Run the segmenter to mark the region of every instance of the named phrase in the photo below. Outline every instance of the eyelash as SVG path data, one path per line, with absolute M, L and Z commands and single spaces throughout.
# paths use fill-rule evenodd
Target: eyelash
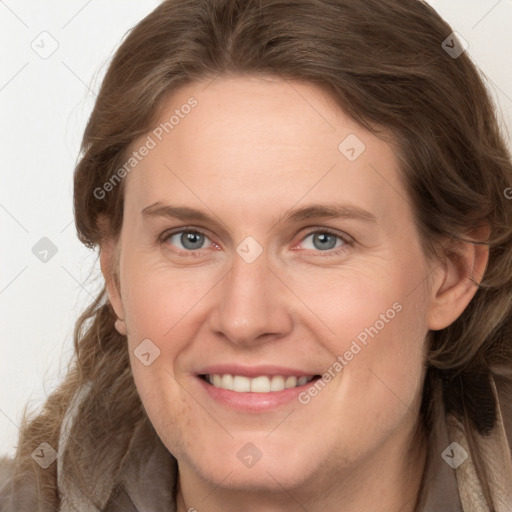
M 338 233 L 328 228 L 317 228 L 307 233 L 302 239 L 301 242 L 310 236 L 318 233 L 331 235 L 341 240 L 344 243 L 339 247 L 323 251 L 309 249 L 306 251 L 312 251 L 318 253 L 321 257 L 331 256 L 335 256 L 347 251 L 348 247 L 352 247 L 354 244 L 354 240 L 347 236 L 342 236 Z M 206 233 L 198 229 L 192 228 L 181 228 L 178 230 L 164 232 L 158 239 L 160 243 L 165 243 L 173 235 L 185 233 L 190 233 L 203 235 L 213 243 Z M 182 250 L 168 244 L 169 246 L 173 247 L 172 251 L 182 256 L 200 257 L 202 249 L 194 250 Z

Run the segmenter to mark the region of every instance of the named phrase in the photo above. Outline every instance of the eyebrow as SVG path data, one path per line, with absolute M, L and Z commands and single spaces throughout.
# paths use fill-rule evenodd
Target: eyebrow
M 158 217 L 162 217 L 174 219 L 179 219 L 184 221 L 188 221 L 211 222 L 213 217 L 199 210 L 193 208 L 181 206 L 176 206 L 160 203 L 162 202 L 157 202 L 145 208 L 141 211 L 144 218 L 147 219 Z
M 375 215 L 361 208 L 354 205 L 330 203 L 331 204 L 316 204 L 292 210 L 288 212 L 280 218 L 278 222 L 297 222 L 305 220 L 318 218 L 333 219 L 341 218 L 357 220 L 373 223 L 378 223 Z
M 342 218 L 363 221 L 378 224 L 375 215 L 357 206 L 346 204 L 328 203 L 330 204 L 315 204 L 291 210 L 283 215 L 277 220 L 276 224 L 283 222 L 298 222 L 310 219 L 322 218 L 323 219 L 335 219 Z M 204 212 L 193 208 L 181 206 L 175 206 L 158 202 L 144 208 L 141 212 L 144 218 L 164 217 L 168 218 L 178 219 L 186 221 L 212 222 L 212 217 Z

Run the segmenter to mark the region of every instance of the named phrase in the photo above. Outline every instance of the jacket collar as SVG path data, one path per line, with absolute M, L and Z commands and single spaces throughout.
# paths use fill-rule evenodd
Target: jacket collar
M 455 470 L 443 459 L 442 454 L 451 443 L 442 401 L 442 395 L 440 386 L 436 386 L 434 390 L 433 411 L 433 423 L 429 438 L 429 452 L 427 456 L 427 464 L 423 480 L 422 492 L 419 501 L 418 510 L 422 512 L 463 512 L 459 494 Z
M 131 443 L 128 456 L 121 471 L 119 481 L 112 491 L 107 504 L 103 510 L 105 512 L 176 512 L 175 500 L 178 472 L 177 462 L 160 440 L 149 424 L 145 424 L 137 429 Z M 148 445 L 148 439 L 155 440 Z
M 480 512 L 491 512 L 485 501 L 481 483 L 478 478 L 472 454 L 468 443 L 466 431 L 462 423 L 451 414 L 446 415 L 443 407 L 441 386 L 437 383 L 434 392 L 433 430 L 428 464 L 425 477 L 425 483 L 419 512 L 459 512 L 463 511 Z M 474 442 L 482 456 L 482 463 L 489 477 L 490 493 L 494 501 L 492 512 L 508 512 L 512 511 L 512 456 L 504 425 L 502 409 L 494 380 L 491 376 L 491 388 L 496 400 L 497 408 L 496 424 L 489 436 L 480 435 L 473 428 L 472 433 Z
M 177 462 L 160 440 L 148 419 L 139 423 L 133 432 L 127 449 L 123 449 L 114 439 L 107 451 L 102 454 L 101 460 L 95 458 L 96 463 L 93 468 L 85 464 L 80 468 L 86 485 L 68 478 L 72 471 L 67 471 L 66 458 L 66 446 L 73 431 L 73 426 L 81 405 L 86 399 L 91 386 L 87 385 L 77 392 L 67 411 L 61 427 L 57 462 L 58 480 L 58 490 L 61 501 L 59 512 L 146 512 L 175 512 L 175 491 L 178 473 Z M 85 440 L 80 439 L 81 450 L 85 453 L 94 451 L 95 447 L 87 445 Z
M 496 400 L 497 408 L 496 424 L 490 434 L 486 436 L 473 432 L 474 441 L 482 455 L 482 464 L 489 478 L 490 493 L 494 501 L 494 512 L 508 512 L 512 510 L 512 459 L 511 450 L 505 429 L 503 413 L 505 409 L 501 407 L 495 381 L 491 376 L 491 387 Z M 487 512 L 488 508 L 483 497 L 482 487 L 477 477 L 471 452 L 468 445 L 464 426 L 453 417 L 449 417 L 447 423 L 450 440 L 458 442 L 468 454 L 467 461 L 461 464 L 456 473 L 460 495 L 464 510 L 471 510 L 477 512 Z

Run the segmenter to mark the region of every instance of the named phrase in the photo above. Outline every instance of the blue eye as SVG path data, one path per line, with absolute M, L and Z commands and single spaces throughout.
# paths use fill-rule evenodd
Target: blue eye
M 212 248 L 221 249 L 203 233 L 194 229 L 184 229 L 171 233 L 167 233 L 162 236 L 161 241 L 173 247 L 173 251 L 183 256 L 199 256 L 204 255 L 201 250 Z M 353 244 L 350 238 L 346 238 L 338 234 L 326 229 L 317 229 L 304 237 L 301 242 L 302 247 L 308 251 L 312 251 L 318 254 L 323 253 L 322 255 L 329 256 L 336 255 L 347 250 Z
M 327 251 L 339 248 L 350 244 L 340 236 L 329 231 L 319 230 L 311 233 L 304 238 L 303 245 L 307 239 L 311 238 L 310 247 L 304 247 L 307 249 L 316 249 L 320 251 Z
M 188 251 L 193 251 L 204 248 L 205 241 L 209 239 L 203 234 L 199 232 L 191 230 L 187 230 L 169 234 L 164 240 L 173 245 L 178 247 L 176 248 Z M 181 248 L 177 243 L 181 244 Z

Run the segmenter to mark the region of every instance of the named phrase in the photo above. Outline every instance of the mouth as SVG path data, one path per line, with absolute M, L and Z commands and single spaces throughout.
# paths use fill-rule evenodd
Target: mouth
M 251 378 L 243 375 L 221 374 L 203 374 L 198 377 L 215 388 L 231 391 L 238 393 L 275 393 L 290 389 L 301 387 L 306 385 L 315 379 L 321 377 L 318 375 L 262 375 Z
M 199 369 L 194 375 L 196 382 L 208 398 L 209 404 L 214 404 L 226 410 L 255 414 L 270 413 L 280 407 L 298 405 L 302 406 L 298 401 L 298 396 L 321 379 L 321 375 L 304 369 L 299 366 L 294 368 L 269 364 L 262 364 L 255 366 L 250 366 L 233 363 L 224 363 L 211 365 Z

